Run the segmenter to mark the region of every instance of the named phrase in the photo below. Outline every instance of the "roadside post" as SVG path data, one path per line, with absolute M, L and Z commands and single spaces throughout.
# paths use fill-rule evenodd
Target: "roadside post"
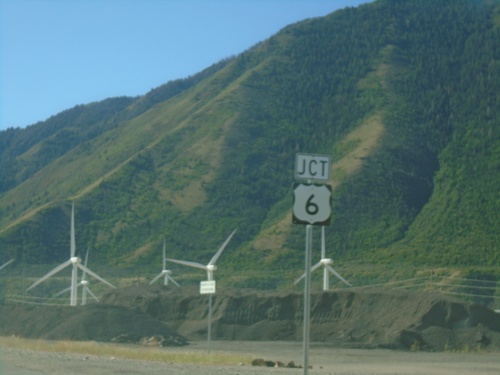
M 320 183 L 328 182 L 330 167 L 330 156 L 314 154 L 305 154 L 301 153 L 296 155 L 295 172 L 295 180 L 302 180 L 302 182 L 296 182 L 294 188 L 293 217 L 293 224 L 299 224 L 306 225 L 305 248 L 305 275 L 304 298 L 303 346 L 303 361 L 304 375 L 308 375 L 309 363 L 310 319 L 311 262 L 312 256 L 312 226 L 317 225 L 321 226 L 330 225 L 331 211 L 331 186 Z
M 211 346 L 211 336 L 212 314 L 212 297 L 216 290 L 216 284 L 215 280 L 209 280 L 205 281 L 201 281 L 200 284 L 200 294 L 208 294 L 209 296 L 208 320 L 208 326 L 207 341 L 208 351 L 210 354 Z

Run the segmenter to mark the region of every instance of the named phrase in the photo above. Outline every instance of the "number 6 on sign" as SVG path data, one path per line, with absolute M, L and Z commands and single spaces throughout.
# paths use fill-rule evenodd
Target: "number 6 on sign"
M 331 209 L 331 187 L 327 185 L 307 184 L 296 184 L 294 190 L 293 219 L 293 223 L 298 224 L 321 225 L 330 225 Z

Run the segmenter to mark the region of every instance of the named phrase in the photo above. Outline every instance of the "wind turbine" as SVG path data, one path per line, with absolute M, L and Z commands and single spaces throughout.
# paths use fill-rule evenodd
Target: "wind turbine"
M 338 273 L 335 270 L 330 264 L 333 264 L 333 260 L 329 258 L 326 258 L 325 232 L 325 227 L 322 226 L 321 251 L 321 260 L 313 266 L 311 268 L 311 273 L 321 266 L 323 266 L 323 290 L 325 291 L 329 290 L 329 273 L 331 273 L 347 285 L 353 286 L 348 282 Z M 305 273 L 294 282 L 294 286 L 296 284 L 305 277 Z
M 13 262 L 14 262 L 15 259 L 13 258 L 2 265 L 0 266 L 0 270 L 1 270 L 6 267 Z
M 87 299 L 87 293 L 91 295 L 93 299 L 97 302 L 99 302 L 99 300 L 95 295 L 90 289 L 89 287 L 89 283 L 86 279 L 86 275 L 87 271 L 83 270 L 82 275 L 81 282 L 77 285 L 82 287 L 82 305 L 86 305 Z M 89 253 L 89 249 L 87 249 L 84 265 L 86 269 L 87 267 Z M 60 292 L 55 295 L 56 297 L 66 292 L 71 290 L 71 286 L 67 288 Z
M 213 281 L 213 285 L 215 282 L 213 275 L 214 272 L 217 268 L 215 264 L 220 255 L 231 239 L 237 230 L 235 229 L 229 236 L 221 246 L 206 266 L 200 263 L 180 260 L 170 259 L 166 259 L 172 262 L 192 267 L 203 269 L 207 271 L 207 281 Z M 208 351 L 210 353 L 211 332 L 212 318 L 212 301 L 213 293 L 209 293 L 208 314 L 208 327 L 207 331 Z M 201 283 L 200 288 L 201 290 Z
M 75 231 L 74 224 L 74 203 L 72 207 L 71 219 L 70 258 L 65 262 L 61 264 L 49 272 L 25 290 L 28 291 L 60 271 L 69 266 L 72 266 L 72 273 L 70 291 L 71 289 L 70 304 L 72 306 L 77 306 L 77 291 L 78 283 L 77 278 L 78 268 L 111 287 L 114 288 L 114 286 L 89 269 L 85 266 L 81 264 L 81 259 L 75 255 L 76 251 Z
M 82 278 L 80 284 L 82 287 L 82 305 L 86 305 L 87 297 L 87 292 L 98 302 L 99 302 L 98 298 L 93 294 L 89 287 L 89 283 L 86 279 L 86 272 L 84 269 L 82 273 Z M 89 253 L 89 249 L 88 247 L 86 254 L 84 265 L 87 269 L 88 257 Z
M 163 245 L 163 266 L 162 271 L 149 283 L 152 284 L 160 278 L 160 277 L 164 276 L 164 285 L 167 286 L 169 282 L 170 281 L 174 284 L 178 286 L 180 285 L 171 277 L 172 272 L 171 271 L 166 269 L 166 260 L 167 262 L 166 255 L 166 242 L 164 238 Z
M 236 231 L 236 228 L 229 236 L 226 240 L 218 250 L 207 265 L 205 265 L 195 262 L 181 260 L 171 259 L 167 259 L 168 261 L 188 266 L 202 269 L 207 271 L 207 280 L 210 281 L 214 280 L 213 275 L 214 271 L 218 269 L 215 264 L 222 252 L 229 242 Z

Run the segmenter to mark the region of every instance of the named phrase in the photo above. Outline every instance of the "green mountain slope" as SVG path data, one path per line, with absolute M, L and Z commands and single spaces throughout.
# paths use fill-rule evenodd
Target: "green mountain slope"
M 330 184 L 333 188 L 333 215 L 326 242 L 332 257 L 346 261 L 386 262 L 441 266 L 495 266 L 500 260 L 498 187 L 499 183 L 500 55 L 499 2 L 490 1 L 378 1 L 355 8 L 348 8 L 324 17 L 294 24 L 236 57 L 221 62 L 195 76 L 167 84 L 139 98 L 118 98 L 75 108 L 26 129 L 11 129 L 0 132 L 1 155 L 0 236 L 0 259 L 14 257 L 26 263 L 50 263 L 68 258 L 70 202 L 75 202 L 78 250 L 90 247 L 101 264 L 116 267 L 132 266 L 146 269 L 159 261 L 162 239 L 167 238 L 169 257 L 207 261 L 234 228 L 239 228 L 222 260 L 228 268 L 258 274 L 258 270 L 288 270 L 302 266 L 305 228 L 291 224 L 294 161 L 296 152 L 329 154 L 332 161 Z

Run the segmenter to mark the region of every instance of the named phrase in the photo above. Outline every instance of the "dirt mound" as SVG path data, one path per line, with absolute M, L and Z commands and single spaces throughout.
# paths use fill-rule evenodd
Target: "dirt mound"
M 476 304 L 466 303 L 440 295 L 427 293 L 385 289 L 344 289 L 337 291 L 313 293 L 311 297 L 311 341 L 326 342 L 345 347 L 378 347 L 432 350 L 472 349 L 480 347 L 484 349 L 500 349 L 500 315 L 485 307 Z M 270 293 L 235 290 L 222 290 L 213 296 L 213 312 L 212 337 L 221 340 L 301 340 L 303 325 L 303 293 Z M 208 297 L 199 295 L 197 289 L 140 286 L 110 291 L 103 299 L 108 304 L 137 308 L 174 328 L 184 336 L 194 339 L 206 338 L 207 331 Z
M 97 341 L 106 342 L 112 341 L 141 343 L 154 336 L 155 342 L 164 346 L 178 346 L 187 344 L 186 339 L 163 323 L 142 312 L 121 307 L 98 304 L 72 307 L 68 306 L 50 306 L 16 305 L 7 304 L 0 306 L 0 335 L 13 335 L 30 338 L 37 338 L 55 340 Z
M 479 347 L 483 350 L 500 350 L 500 315 L 480 305 L 462 302 L 441 295 L 401 290 L 349 288 L 341 290 L 311 294 L 311 341 L 327 343 L 339 347 L 419 349 L 424 350 L 473 350 Z M 62 306 L 0 305 L 0 334 L 33 338 L 133 342 L 142 342 L 167 345 L 186 345 L 186 339 L 198 340 L 207 338 L 208 296 L 200 296 L 197 287 L 178 288 L 145 285 L 126 288 L 114 289 L 102 297 L 103 303 L 76 307 Z M 212 336 L 214 340 L 274 340 L 295 341 L 302 340 L 303 320 L 303 293 L 245 291 L 241 290 L 220 290 L 213 297 Z

